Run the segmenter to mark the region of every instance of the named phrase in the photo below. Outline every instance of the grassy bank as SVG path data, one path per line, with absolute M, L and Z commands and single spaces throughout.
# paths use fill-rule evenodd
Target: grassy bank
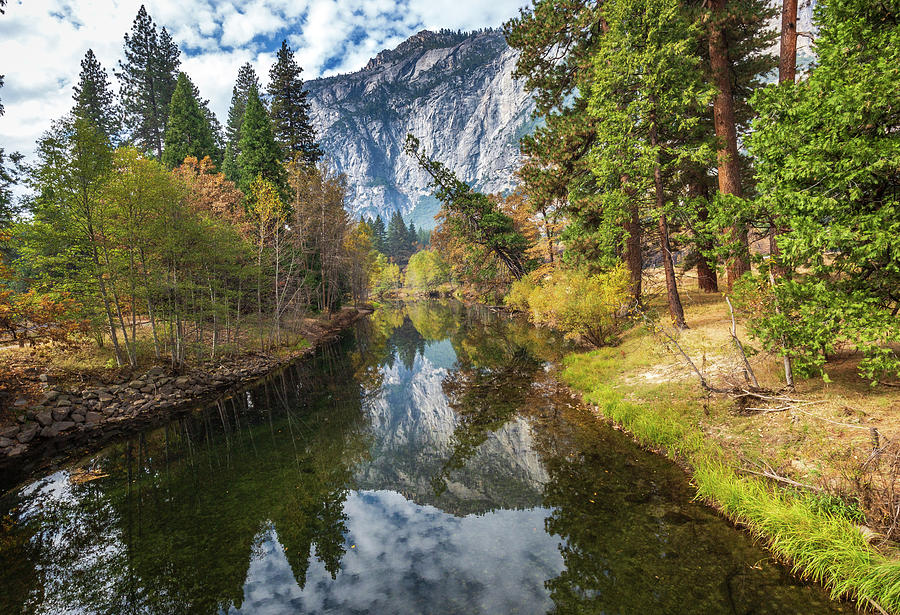
M 852 597 L 865 606 L 900 614 L 900 561 L 892 543 L 861 525 L 882 526 L 873 517 L 879 508 L 864 499 L 887 478 L 863 471 L 866 450 L 871 451 L 871 427 L 875 427 L 883 434 L 892 433 L 898 396 L 895 391 L 876 391 L 855 379 L 851 356 L 830 367 L 833 374 L 830 384 L 820 380 L 801 383 L 795 396 L 809 401 L 788 409 L 771 408 L 769 412 L 736 412 L 733 400 L 705 395 L 687 370 L 647 329 L 636 329 L 628 333 L 620 346 L 568 356 L 562 377 L 607 419 L 629 431 L 639 443 L 673 457 L 687 466 L 699 496 L 767 543 L 777 556 L 790 563 L 796 574 L 825 584 L 834 596 Z M 731 348 L 727 307 L 719 298 L 689 294 L 688 321 L 691 328 L 679 341 L 699 365 L 720 383 L 733 382 L 737 360 Z M 758 355 L 751 360 L 763 384 L 778 389 L 778 357 Z M 806 487 L 784 486 L 791 481 Z M 753 472 L 768 474 L 775 478 L 756 476 Z

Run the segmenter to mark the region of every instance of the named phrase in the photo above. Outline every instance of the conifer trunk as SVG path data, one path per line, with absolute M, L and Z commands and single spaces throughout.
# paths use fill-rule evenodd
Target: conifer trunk
M 727 0 L 710 0 L 709 39 L 710 64 L 714 82 L 718 91 L 714 103 L 714 121 L 715 131 L 720 143 L 717 153 L 719 191 L 724 195 L 743 197 L 737 140 L 737 133 L 730 70 L 729 50 L 724 27 L 720 20 L 724 17 Z M 730 289 L 735 281 L 750 269 L 748 241 L 746 224 L 737 220 L 729 230 L 729 240 L 735 247 L 735 252 L 726 262 L 727 284 Z
M 624 258 L 629 271 L 632 297 L 635 304 L 640 304 L 642 291 L 642 276 L 643 264 L 641 242 L 642 231 L 640 217 L 637 205 L 633 204 L 629 213 L 629 218 L 625 221 L 624 228 L 628 235 L 626 242 Z
M 713 248 L 710 241 L 698 233 L 696 242 L 698 253 L 698 258 L 696 266 L 699 289 L 707 293 L 718 292 L 718 280 L 715 260 L 703 255 Z M 689 197 L 695 199 L 703 199 L 709 203 L 709 190 L 699 169 L 689 180 L 688 191 Z M 707 222 L 709 214 L 707 207 L 705 205 L 698 208 L 697 217 L 702 222 Z
M 665 275 L 668 305 L 674 326 L 678 329 L 684 329 L 688 328 L 685 321 L 683 308 L 678 291 L 670 245 L 667 219 L 665 213 L 664 191 L 661 166 L 659 158 L 659 143 L 655 111 L 651 112 L 649 130 L 650 142 L 655 151 L 654 180 L 655 203 L 658 213 L 658 227 L 660 246 Z M 655 104 L 651 96 L 650 100 L 651 104 Z
M 794 82 L 796 75 L 797 37 L 798 0 L 783 0 L 782 11 L 782 24 L 780 44 L 779 83 Z
M 780 46 L 779 83 L 794 83 L 796 78 L 797 36 L 798 0 L 783 0 L 782 7 L 782 24 Z M 781 273 L 781 268 L 778 259 L 780 252 L 777 242 L 777 237 L 786 231 L 779 223 L 778 217 L 774 216 L 769 234 L 769 251 L 771 259 L 770 266 L 776 273 Z

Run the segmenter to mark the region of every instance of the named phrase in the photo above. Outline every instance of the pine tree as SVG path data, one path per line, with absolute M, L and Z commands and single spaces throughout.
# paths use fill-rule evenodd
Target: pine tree
M 22 165 L 23 155 L 17 152 L 7 155 L 4 148 L 0 147 L 0 228 L 4 228 L 10 223 L 17 212 L 11 187 L 17 183 L 22 171 Z M 4 81 L 4 76 L 0 74 L 0 89 L 2 89 Z M 1 102 L 0 105 L 0 116 L 4 115 L 5 111 Z
M 130 35 L 126 33 L 124 48 L 125 61 L 119 63 L 120 70 L 116 74 L 120 82 L 120 96 L 126 126 L 130 127 L 130 138 L 137 145 L 161 158 L 169 102 L 175 85 L 180 51 L 164 29 L 164 36 L 160 37 L 152 20 L 142 4 L 134 21 Z
M 399 211 L 394 211 L 387 227 L 386 246 L 387 255 L 400 265 L 405 265 L 410 255 L 408 247 L 408 229 Z
M 416 228 L 413 222 L 410 221 L 408 230 L 407 241 L 407 246 L 411 254 L 415 251 L 417 240 L 418 242 L 418 236 Z
M 378 251 L 384 254 L 386 250 L 385 246 L 386 240 L 386 229 L 384 221 L 379 213 L 372 223 L 372 237 L 373 247 Z
M 296 156 L 308 164 L 314 165 L 321 158 L 322 153 L 316 141 L 317 137 L 310 120 L 310 104 L 308 100 L 308 92 L 304 90 L 301 75 L 302 70 L 295 61 L 293 52 L 284 40 L 278 52 L 276 62 L 272 67 L 269 74 L 270 80 L 268 90 L 271 100 L 270 114 L 272 118 L 276 138 L 282 148 L 284 160 L 293 160 Z
M 236 161 L 239 175 L 237 184 L 247 195 L 253 181 L 259 176 L 281 189 L 285 187 L 285 173 L 282 163 L 281 150 L 275 139 L 271 121 L 255 86 L 251 86 L 241 128 L 241 136 L 238 144 L 240 150 Z
M 696 47 L 700 32 L 684 15 L 678 0 L 610 0 L 604 4 L 609 28 L 594 57 L 589 109 L 597 121 L 596 144 L 591 152 L 592 166 L 598 184 L 613 187 L 598 195 L 604 211 L 631 210 L 650 196 L 654 203 L 652 213 L 657 222 L 657 236 L 664 269 L 670 314 L 676 327 L 685 329 L 686 325 L 677 285 L 669 235 L 669 220 L 676 202 L 670 196 L 678 186 L 678 175 L 685 164 L 709 165 L 712 142 L 698 140 L 695 129 L 700 123 L 700 115 L 710 102 L 713 92 L 706 83 L 701 58 L 691 52 Z M 623 173 L 630 178 L 626 187 L 618 183 Z
M 239 174 L 237 166 L 237 159 L 240 152 L 239 144 L 241 135 L 241 128 L 249 94 L 251 88 L 259 89 L 259 80 L 251 64 L 245 63 L 239 70 L 236 82 L 234 87 L 225 130 L 225 150 L 224 161 L 222 165 L 222 171 L 229 180 L 236 182 Z
M 897 187 L 900 164 L 900 84 L 896 67 L 900 66 L 900 22 L 893 4 L 858 0 L 822 0 L 816 8 L 818 62 L 805 80 L 768 86 L 752 99 L 759 116 L 746 143 L 756 162 L 759 206 L 776 214 L 784 231 L 777 237 L 778 253 L 774 258 L 780 273 L 772 287 L 767 274 L 757 280 L 763 299 L 762 314 L 750 328 L 766 347 L 793 357 L 800 374 L 820 371 L 827 354 L 853 347 L 864 355 L 859 370 L 870 379 L 900 377 L 900 295 L 900 192 Z
M 112 92 L 106 71 L 101 65 L 90 48 L 81 62 L 81 71 L 78 84 L 74 86 L 73 98 L 76 104 L 72 112 L 76 118 L 85 119 L 91 122 L 98 128 L 112 141 L 117 134 L 119 125 L 116 101 Z
M 162 99 L 166 104 L 170 101 L 175 89 L 179 73 L 180 63 L 180 50 L 177 45 L 171 37 L 165 27 L 160 30 L 159 39 L 158 54 L 156 60 L 156 66 Z
M 184 72 L 178 75 L 177 83 L 169 107 L 169 116 L 165 136 L 165 147 L 161 161 L 170 168 L 178 167 L 188 155 L 201 160 L 206 156 L 216 159 L 218 150 L 208 118 L 202 109 L 195 93 L 196 88 Z

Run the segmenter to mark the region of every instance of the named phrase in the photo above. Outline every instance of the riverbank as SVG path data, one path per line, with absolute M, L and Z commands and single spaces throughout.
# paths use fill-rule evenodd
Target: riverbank
M 268 352 L 250 352 L 225 359 L 215 364 L 176 371 L 165 365 L 154 365 L 140 373 L 118 373 L 115 378 L 99 380 L 96 374 L 79 384 L 72 384 L 72 378 L 65 379 L 68 385 L 53 384 L 58 379 L 37 372 L 33 377 L 42 391 L 39 398 L 19 398 L 15 403 L 15 414 L 0 426 L 0 472 L 28 473 L 57 458 L 71 454 L 82 454 L 124 434 L 140 430 L 247 387 L 277 369 L 311 354 L 323 343 L 331 340 L 372 310 L 345 308 L 328 320 L 317 320 L 305 330 L 302 342 L 288 347 L 277 347 Z
M 562 378 L 604 417 L 631 434 L 641 444 L 674 458 L 687 468 L 699 496 L 765 542 L 776 556 L 789 562 L 797 575 L 823 583 L 835 597 L 849 597 L 879 612 L 900 613 L 900 559 L 895 541 L 896 517 L 890 518 L 899 459 L 892 438 L 898 432 L 896 411 L 900 406 L 900 391 L 887 387 L 874 388 L 856 376 L 854 356 L 842 357 L 826 366 L 830 382 L 818 378 L 798 383 L 791 402 L 736 404 L 733 398 L 703 392 L 691 370 L 645 327 L 628 331 L 620 346 L 567 356 Z M 741 383 L 741 359 L 731 343 L 728 309 L 721 297 L 697 294 L 687 295 L 688 329 L 678 341 L 703 371 L 720 386 Z M 779 358 L 759 352 L 750 360 L 762 386 L 780 390 Z M 747 334 L 737 331 L 746 344 Z

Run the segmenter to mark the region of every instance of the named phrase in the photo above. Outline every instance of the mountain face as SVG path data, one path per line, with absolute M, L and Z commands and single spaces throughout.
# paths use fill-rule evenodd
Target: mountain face
M 487 31 L 468 34 L 422 31 L 392 50 L 383 51 L 359 72 L 306 82 L 314 121 L 324 150 L 339 172 L 347 174 L 350 192 L 348 204 L 354 216 L 388 216 L 397 209 L 418 226 L 432 228 L 438 204 L 428 186 L 428 178 L 402 149 L 408 132 L 417 136 L 428 154 L 448 166 L 459 177 L 485 193 L 512 189 L 516 183 L 513 174 L 519 163 L 518 139 L 530 126 L 533 103 L 522 82 L 511 78 L 518 53 L 508 47 L 501 32 Z
M 499 30 L 465 34 L 443 31 L 435 33 L 425 29 L 391 50 L 382 51 L 358 72 L 306 82 L 312 109 L 312 118 L 325 153 L 339 171 L 347 174 L 349 187 L 348 206 L 354 216 L 389 217 L 396 209 L 419 227 L 432 228 L 439 204 L 432 196 L 428 178 L 402 150 L 408 132 L 418 137 L 428 155 L 444 163 L 462 179 L 483 192 L 510 191 L 516 184 L 514 173 L 519 163 L 518 139 L 534 127 L 534 102 L 524 89 L 524 81 L 512 79 L 518 53 L 509 48 Z M 811 33 L 814 0 L 801 1 L 798 23 L 800 32 Z M 798 42 L 798 63 L 803 70 L 814 60 L 809 37 L 801 36 Z M 773 30 L 780 30 L 780 12 L 770 23 Z M 777 40 L 770 52 L 778 54 Z

